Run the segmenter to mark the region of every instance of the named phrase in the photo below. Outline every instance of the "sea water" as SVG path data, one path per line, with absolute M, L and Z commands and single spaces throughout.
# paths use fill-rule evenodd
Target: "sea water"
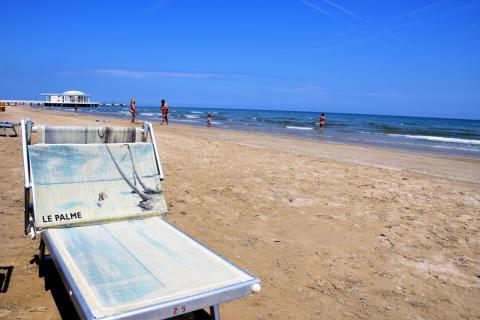
M 170 123 L 202 126 L 206 126 L 207 114 L 211 113 L 213 126 L 217 128 L 252 131 L 281 135 L 293 136 L 307 139 L 354 144 L 370 145 L 450 154 L 476 157 L 480 157 L 480 120 L 473 120 L 396 116 L 353 114 L 324 112 L 327 119 L 324 134 L 320 135 L 319 120 L 320 112 L 256 110 L 210 108 L 201 108 L 171 107 L 169 111 L 169 119 Z M 79 108 L 79 112 L 100 115 L 130 118 L 129 107 L 99 107 L 95 108 Z M 139 106 L 138 110 L 137 119 L 156 122 L 161 121 L 161 111 L 159 107 Z

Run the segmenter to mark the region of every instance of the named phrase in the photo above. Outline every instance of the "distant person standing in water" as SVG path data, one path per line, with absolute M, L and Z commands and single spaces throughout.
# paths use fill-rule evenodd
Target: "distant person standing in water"
M 168 126 L 168 114 L 169 108 L 168 103 L 164 100 L 162 100 L 161 103 L 162 121 L 161 125 L 163 125 L 165 121 Z
M 133 97 L 130 101 L 130 112 L 132 117 L 131 122 L 131 123 L 135 123 L 135 118 L 137 111 L 135 103 L 135 99 Z
M 210 113 L 209 113 L 207 117 L 207 127 L 211 127 L 212 121 L 212 117 Z
M 326 118 L 324 114 L 325 113 L 322 113 L 319 119 L 320 130 L 320 134 L 323 134 L 323 132 L 326 122 Z

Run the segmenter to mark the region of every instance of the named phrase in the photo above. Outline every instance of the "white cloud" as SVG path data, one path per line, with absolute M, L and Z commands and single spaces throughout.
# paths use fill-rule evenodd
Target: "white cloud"
M 329 0 L 323 0 L 323 1 L 340 10 L 349 15 L 362 22 L 369 24 L 370 23 L 355 13 L 351 11 L 346 9 L 345 7 L 341 6 L 334 2 Z
M 317 5 L 309 1 L 305 0 L 301 0 L 301 2 L 310 7 L 333 19 L 334 20 L 341 23 L 345 25 L 349 25 L 349 24 L 342 20 L 338 18 L 334 15 L 327 11 L 323 9 Z

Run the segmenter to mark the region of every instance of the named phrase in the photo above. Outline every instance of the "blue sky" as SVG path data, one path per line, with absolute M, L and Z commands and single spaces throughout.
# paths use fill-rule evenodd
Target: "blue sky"
M 480 119 L 480 0 L 430 1 L 413 0 L 365 1 L 330 0 L 204 0 L 129 1 L 0 1 L 0 40 L 0 98 L 40 99 L 40 92 L 86 91 L 97 101 L 126 103 L 133 96 L 139 105 L 157 105 L 165 97 L 172 106 L 277 109 L 469 118 Z

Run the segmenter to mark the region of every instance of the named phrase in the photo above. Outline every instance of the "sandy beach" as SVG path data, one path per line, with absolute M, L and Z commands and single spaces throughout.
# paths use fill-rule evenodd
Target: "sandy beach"
M 454 157 L 358 146 L 345 145 L 243 132 L 174 125 L 162 126 L 156 124 L 155 129 L 165 174 L 164 185 L 169 211 L 165 218 L 228 259 L 257 276 L 263 281 L 262 293 L 221 305 L 222 319 L 480 319 L 480 159 Z M 13 271 L 6 292 L 0 292 L 0 319 L 57 319 L 70 317 L 64 307 L 65 293 L 46 290 L 45 278 L 38 276 L 38 266 L 32 260 L 38 252 L 38 240 L 33 241 L 23 234 L 23 169 L 20 137 L 0 137 L 0 207 L 1 275 L 9 268 Z M 38 124 L 75 125 L 95 125 L 96 118 L 106 125 L 129 126 L 128 120 L 31 109 L 27 107 L 7 107 L 7 111 L 0 114 L 0 121 L 17 121 L 28 117 Z

